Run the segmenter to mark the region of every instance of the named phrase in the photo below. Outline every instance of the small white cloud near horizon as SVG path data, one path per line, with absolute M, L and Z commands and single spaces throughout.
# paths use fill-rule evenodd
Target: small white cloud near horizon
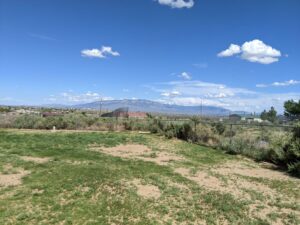
M 296 100 L 300 98 L 300 92 L 269 93 L 267 92 L 258 92 L 243 88 L 233 87 L 229 87 L 224 84 L 212 83 L 195 80 L 184 81 L 172 81 L 164 83 L 155 84 L 155 86 L 150 86 L 151 90 L 159 94 L 157 101 L 168 104 L 172 104 L 190 106 L 198 106 L 202 104 L 209 106 L 218 106 L 233 110 L 241 110 L 251 112 L 260 112 L 272 106 L 274 106 L 278 111 L 283 112 L 283 105 L 285 101 L 292 99 Z M 179 95 L 170 94 L 175 90 L 181 94 Z
M 175 90 L 175 91 L 166 92 L 162 92 L 161 95 L 161 96 L 168 97 L 173 97 L 181 95 L 181 93 L 180 92 Z
M 157 0 L 159 4 L 164 5 L 170 6 L 172 8 L 192 8 L 194 5 L 194 0 Z
M 113 98 L 111 97 L 102 96 L 101 94 L 96 92 L 88 91 L 84 93 L 75 93 L 72 91 L 69 91 L 61 93 L 58 95 L 50 95 L 49 98 L 45 99 L 46 101 L 55 102 L 66 104 L 74 104 L 87 103 L 101 100 L 105 101 L 106 100 L 113 100 Z
M 191 80 L 192 78 L 192 77 L 189 73 L 185 72 L 183 72 L 177 76 L 179 76 L 179 77 L 184 79 L 187 80 Z
M 279 87 L 288 86 L 300 84 L 300 81 L 296 80 L 287 80 L 289 81 L 279 82 L 274 82 L 271 84 L 257 84 L 256 87 L 260 88 L 271 87 L 269 86 Z
M 112 50 L 112 47 L 108 46 L 102 46 L 101 49 L 85 49 L 81 51 L 81 55 L 84 57 L 95 58 L 105 58 L 110 55 L 113 56 L 120 56 L 120 53 Z
M 246 42 L 241 46 L 235 44 L 231 44 L 228 49 L 225 50 L 217 54 L 218 57 L 231 57 L 231 56 L 240 54 L 240 58 L 246 60 L 250 62 L 264 64 L 270 64 L 276 62 L 278 62 L 280 57 L 281 57 L 281 52 L 278 50 L 268 45 L 266 45 L 263 41 L 257 39 L 250 41 Z

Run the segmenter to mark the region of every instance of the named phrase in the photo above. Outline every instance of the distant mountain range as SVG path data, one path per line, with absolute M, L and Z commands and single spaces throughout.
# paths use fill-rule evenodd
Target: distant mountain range
M 137 99 L 139 100 L 108 100 L 100 102 L 100 101 L 72 106 L 72 108 L 81 109 L 99 109 L 101 103 L 102 110 L 114 110 L 118 108 L 124 107 L 128 107 L 130 111 L 136 111 L 152 113 L 172 114 L 199 115 L 202 113 L 202 115 L 212 115 L 217 116 L 228 115 L 233 112 L 229 110 L 221 107 L 209 106 L 182 106 L 178 105 L 164 104 L 159 102 L 147 100 L 143 100 Z

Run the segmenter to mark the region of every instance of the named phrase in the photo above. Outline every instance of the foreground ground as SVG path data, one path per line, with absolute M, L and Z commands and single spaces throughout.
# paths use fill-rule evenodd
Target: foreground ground
M 259 164 L 247 159 L 236 156 L 227 155 L 219 151 L 175 140 L 169 140 L 155 135 L 135 133 L 73 132 L 25 131 L 2 131 L 0 133 L 0 224 L 244 224 L 300 224 L 300 179 L 290 177 L 266 164 Z

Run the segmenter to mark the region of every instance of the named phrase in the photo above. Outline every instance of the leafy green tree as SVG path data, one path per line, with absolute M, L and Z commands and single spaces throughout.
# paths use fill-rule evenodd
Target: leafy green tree
M 273 106 L 272 106 L 270 110 L 268 111 L 264 110 L 261 114 L 261 116 L 260 116 L 262 120 L 267 120 L 273 123 L 276 121 L 277 117 L 277 112 Z
M 193 116 L 191 119 L 191 120 L 194 124 L 194 129 L 196 132 L 197 126 L 200 122 L 200 118 L 196 116 Z
M 284 113 L 285 116 L 292 119 L 300 119 L 300 100 L 297 102 L 293 100 L 289 100 L 284 103 L 285 112 Z
M 263 120 L 267 120 L 268 118 L 268 112 L 265 110 L 261 113 L 260 118 Z
M 268 113 L 268 120 L 274 123 L 276 121 L 277 117 L 277 112 L 274 107 L 271 107 L 271 108 Z

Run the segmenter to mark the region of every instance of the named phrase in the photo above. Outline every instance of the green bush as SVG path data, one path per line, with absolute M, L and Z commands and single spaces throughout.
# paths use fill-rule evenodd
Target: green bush
M 15 120 L 13 125 L 11 125 L 15 128 L 22 129 L 31 129 L 35 128 L 35 124 L 37 123 L 41 123 L 43 118 L 39 117 L 41 116 L 34 115 L 30 115 L 24 114 L 26 115 L 22 115 Z
M 300 177 L 300 124 L 297 124 L 295 128 L 293 130 L 293 135 L 290 141 L 284 148 L 284 161 L 283 161 L 288 168 L 291 173 L 296 175 Z
M 220 135 L 221 135 L 225 132 L 226 128 L 226 127 L 223 123 L 219 122 L 217 123 L 215 123 L 212 125 L 214 128 L 215 133 L 219 134 Z
M 288 164 L 288 172 L 296 176 L 300 177 L 300 161 L 299 161 L 295 163 L 292 163 Z

